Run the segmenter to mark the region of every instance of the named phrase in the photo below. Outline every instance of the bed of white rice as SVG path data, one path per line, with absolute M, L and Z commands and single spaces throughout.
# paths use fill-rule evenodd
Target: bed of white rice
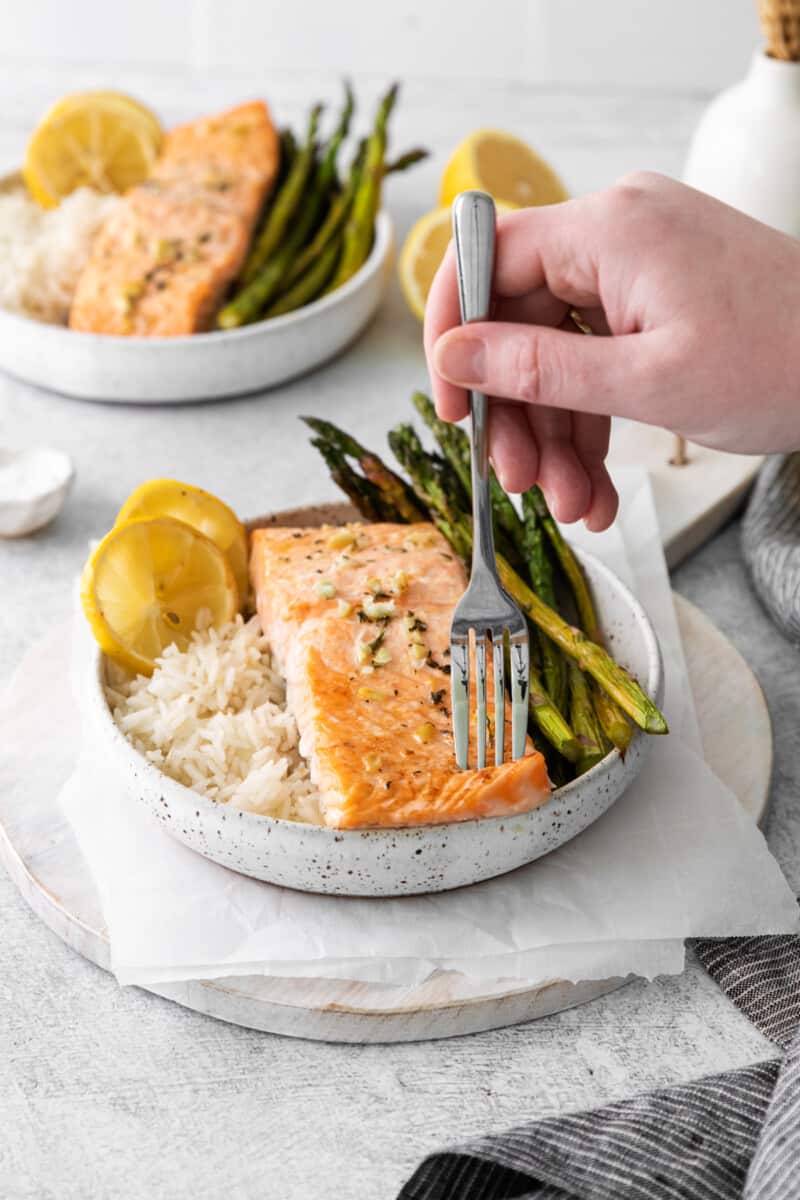
M 190 647 L 183 653 L 174 645 L 166 649 L 151 678 L 124 679 L 118 675 L 107 684 L 107 697 L 119 727 L 139 750 L 170 777 L 218 802 L 273 817 L 322 824 L 318 793 L 311 782 L 307 763 L 300 757 L 298 732 L 293 716 L 286 710 L 284 681 L 275 668 L 268 645 L 255 616 L 246 622 L 240 617 L 221 630 L 205 629 L 194 634 Z
M 33 201 L 23 186 L 0 192 L 0 307 L 47 323 L 66 324 L 78 278 L 87 260 L 93 238 L 100 225 L 120 201 L 118 197 L 105 195 L 88 188 L 80 188 L 64 199 L 56 208 L 44 210 Z

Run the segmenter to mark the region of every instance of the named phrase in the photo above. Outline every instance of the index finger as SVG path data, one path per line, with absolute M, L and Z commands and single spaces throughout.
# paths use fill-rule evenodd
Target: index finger
M 457 421 L 468 415 L 469 409 L 467 392 L 443 379 L 435 370 L 432 355 L 433 347 L 440 336 L 451 328 L 461 323 L 460 306 L 456 273 L 454 244 L 452 238 L 436 274 L 426 302 L 423 341 L 435 407 L 439 416 L 446 421 Z
M 589 230 L 598 223 L 598 206 L 587 197 L 560 204 L 499 215 L 497 222 L 493 292 L 500 299 L 511 299 L 539 291 L 571 305 L 600 306 L 597 260 L 593 248 L 597 240 Z M 454 247 L 451 242 L 432 284 L 425 310 L 424 343 L 435 404 L 439 415 L 446 420 L 459 420 L 469 412 L 466 392 L 438 376 L 433 363 L 433 347 L 440 336 L 461 322 Z M 543 316 L 552 305 L 543 305 Z

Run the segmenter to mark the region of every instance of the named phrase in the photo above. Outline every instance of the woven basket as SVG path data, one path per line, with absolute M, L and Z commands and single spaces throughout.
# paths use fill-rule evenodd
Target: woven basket
M 767 44 L 767 52 L 771 57 L 787 61 L 800 61 L 800 0 L 757 0 L 758 15 Z

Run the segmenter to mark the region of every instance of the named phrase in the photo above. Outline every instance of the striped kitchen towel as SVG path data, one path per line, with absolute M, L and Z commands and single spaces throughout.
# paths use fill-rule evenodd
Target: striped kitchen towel
M 742 552 L 755 588 L 768 612 L 784 634 L 796 644 L 800 644 L 800 452 L 769 458 L 758 475 L 742 524 Z
M 798 1200 L 800 1191 L 800 937 L 786 935 L 697 941 L 693 945 L 699 959 L 722 989 L 763 1034 L 780 1046 L 783 1057 L 612 1104 L 597 1110 L 547 1119 L 437 1153 L 425 1160 L 399 1193 L 398 1200 L 659 1200 Z

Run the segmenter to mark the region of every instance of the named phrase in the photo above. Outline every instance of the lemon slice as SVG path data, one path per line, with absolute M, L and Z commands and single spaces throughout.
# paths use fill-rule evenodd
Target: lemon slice
M 413 226 L 404 243 L 398 263 L 398 272 L 400 284 L 409 308 L 421 321 L 424 317 L 425 303 L 435 274 L 443 258 L 451 237 L 451 211 L 449 207 L 439 207 L 425 214 Z M 509 211 L 509 206 L 499 202 L 496 206 L 499 212 Z
M 115 92 L 92 91 L 67 95 L 50 108 L 35 128 L 28 143 L 22 170 L 25 181 L 32 196 L 43 208 L 53 207 L 78 187 L 87 186 L 104 193 L 123 192 L 142 181 L 148 174 L 159 152 L 162 136 L 160 125 L 152 113 L 132 98 Z
M 233 511 L 222 501 L 212 494 L 194 486 L 170 479 L 154 479 L 144 483 L 129 496 L 118 513 L 115 524 L 119 525 L 131 519 L 151 518 L 168 516 L 184 522 L 206 535 L 226 554 L 232 568 L 239 594 L 240 602 L 244 602 L 248 591 L 248 555 L 246 530 Z
M 484 190 L 510 207 L 524 207 L 557 203 L 570 198 L 566 188 L 550 165 L 535 151 L 525 143 L 509 133 L 492 129 L 483 129 L 475 132 L 462 141 L 451 156 L 441 177 L 439 199 L 440 205 L 449 205 L 461 191 L 469 189 Z
M 236 612 L 238 595 L 235 579 L 226 556 L 212 540 L 183 522 L 166 517 L 150 520 L 134 520 L 113 528 L 93 551 L 83 571 L 80 590 L 82 606 L 95 640 L 107 656 L 133 672 L 151 675 L 157 658 L 170 643 L 185 650 L 197 625 L 219 627 L 232 620 Z

